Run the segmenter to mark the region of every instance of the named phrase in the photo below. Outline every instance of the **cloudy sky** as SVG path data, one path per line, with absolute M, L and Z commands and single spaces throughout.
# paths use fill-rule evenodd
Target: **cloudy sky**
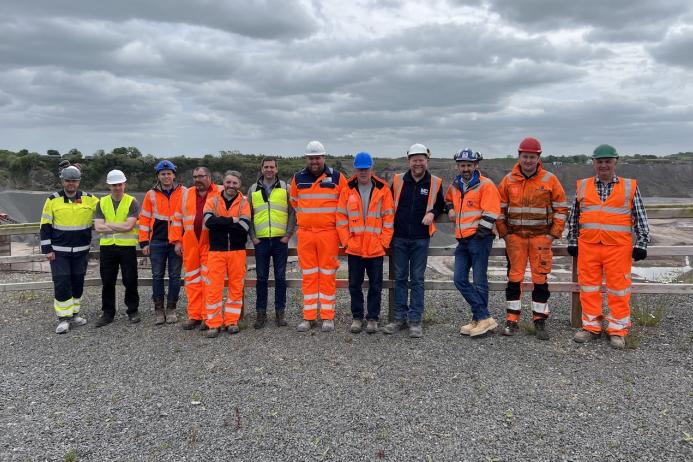
M 446 157 L 467 145 L 492 157 L 513 154 L 520 139 L 529 134 L 541 139 L 547 154 L 589 153 L 597 144 L 609 142 L 625 153 L 662 154 L 693 150 L 693 3 L 689 0 L 584 0 L 577 2 L 549 0 L 450 0 L 408 1 L 386 0 L 123 0 L 108 2 L 89 0 L 1 0 L 0 19 L 0 148 L 67 151 L 74 146 L 86 154 L 119 146 L 138 146 L 143 153 L 200 155 L 235 149 L 250 153 L 300 154 L 309 139 L 320 139 L 331 153 L 351 153 L 366 149 L 379 156 L 402 156 L 410 144 L 421 141 L 432 149 L 434 157 Z

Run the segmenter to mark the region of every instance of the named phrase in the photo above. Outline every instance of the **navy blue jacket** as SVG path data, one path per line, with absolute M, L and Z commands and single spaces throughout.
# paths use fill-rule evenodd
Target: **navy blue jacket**
M 410 170 L 403 175 L 403 183 L 399 201 L 394 220 L 394 237 L 410 239 L 420 239 L 429 238 L 429 227 L 422 224 L 421 222 L 426 212 L 428 201 L 428 194 L 431 189 L 431 176 L 428 170 L 420 181 L 417 182 L 413 179 Z M 441 187 L 436 198 L 433 209 L 433 214 L 437 217 L 444 212 L 445 206 L 443 191 L 443 187 Z

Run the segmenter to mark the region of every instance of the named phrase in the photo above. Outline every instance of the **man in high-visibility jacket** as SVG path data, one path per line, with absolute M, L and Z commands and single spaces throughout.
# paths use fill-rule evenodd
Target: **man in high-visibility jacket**
M 138 230 L 136 226 L 139 209 L 138 201 L 132 196 L 125 193 L 126 178 L 122 170 L 111 170 L 107 176 L 106 181 L 111 191 L 108 195 L 102 197 L 96 207 L 94 218 L 94 226 L 96 231 L 101 234 L 99 259 L 102 284 L 102 314 L 95 324 L 96 328 L 112 323 L 116 314 L 115 303 L 117 275 L 120 267 L 122 275 L 122 282 L 125 289 L 124 302 L 127 308 L 126 313 L 131 323 L 139 323 L 140 319 L 138 312 L 139 302 L 137 260 L 136 249 L 138 241 Z
M 368 273 L 369 287 L 367 299 L 366 333 L 377 333 L 381 304 L 381 295 L 383 276 L 383 257 L 392 240 L 394 217 L 394 206 L 392 194 L 387 182 L 373 175 L 373 160 L 368 152 L 358 152 L 354 159 L 355 175 L 347 181 L 347 186 L 341 192 L 336 215 L 339 238 L 348 255 L 349 289 L 351 298 L 352 324 L 350 329 L 351 333 L 360 333 L 363 327 L 364 305 L 362 286 L 364 279 L 364 272 Z
M 278 178 L 278 163 L 275 157 L 266 157 L 261 160 L 261 175 L 248 191 L 248 198 L 251 203 L 252 219 L 249 236 L 255 247 L 256 273 L 257 277 L 256 292 L 256 317 L 254 328 L 259 329 L 265 326 L 267 317 L 268 281 L 271 259 L 274 269 L 275 289 L 274 293 L 276 326 L 282 327 L 288 325 L 285 318 L 286 298 L 286 268 L 288 257 L 288 244 L 296 228 L 295 212 L 290 203 L 287 184 Z
M 207 259 L 209 247 L 208 231 L 203 225 L 204 206 L 208 197 L 222 190 L 221 186 L 212 183 L 211 171 L 207 167 L 201 166 L 193 169 L 193 176 L 194 186 L 186 189 L 183 193 L 177 209 L 172 218 L 169 233 L 169 242 L 174 244 L 174 249 L 177 255 L 182 256 L 183 262 L 185 284 L 184 288 L 187 296 L 187 319 L 183 325 L 183 330 L 191 330 L 199 326 L 203 331 L 206 326 L 204 322 L 205 312 L 205 280 L 207 273 Z
M 80 315 L 81 303 L 92 233 L 94 211 L 98 202 L 97 196 L 78 190 L 82 172 L 76 166 L 68 166 L 61 171 L 60 176 L 62 181 L 63 189 L 50 195 L 46 200 L 42 212 L 40 224 L 41 253 L 45 254 L 50 264 L 54 290 L 54 309 L 59 322 L 55 332 L 59 334 L 68 332 L 71 326 L 82 326 L 88 321 Z
M 217 337 L 220 329 L 225 327 L 231 335 L 239 332 L 238 322 L 242 313 L 244 282 L 246 271 L 246 248 L 247 234 L 251 220 L 251 211 L 247 198 L 240 192 L 241 176 L 238 171 L 227 171 L 224 177 L 223 192 L 211 194 L 206 201 L 204 209 L 204 222 L 209 231 L 208 271 L 205 290 L 206 302 L 205 310 L 206 314 L 205 322 L 209 328 L 206 335 L 210 338 Z M 228 281 L 228 294 L 226 303 L 222 303 L 226 277 Z
M 347 181 L 341 173 L 325 165 L 325 147 L 318 141 L 310 141 L 306 147 L 304 154 L 307 160 L 307 167 L 295 174 L 291 182 L 290 197 L 291 203 L 296 211 L 298 229 L 297 233 L 299 265 L 302 271 L 302 289 L 304 301 L 303 320 L 297 327 L 298 332 L 307 332 L 315 325 L 319 306 L 323 332 L 333 331 L 336 299 L 336 273 L 339 267 L 338 255 L 339 249 L 339 238 L 336 228 L 336 212 L 339 196 Z
M 407 173 L 395 175 L 392 186 L 395 209 L 394 235 L 391 244 L 393 261 L 395 269 L 395 311 L 394 320 L 383 328 L 384 334 L 392 334 L 409 326 L 409 336 L 416 338 L 423 336 L 421 324 L 424 310 L 424 278 L 427 262 L 427 255 L 431 237 L 435 231 L 435 218 L 443 212 L 445 207 L 441 179 L 429 173 L 427 169 L 427 164 L 430 157 L 430 150 L 423 145 L 418 143 L 411 146 L 407 152 L 410 169 Z M 410 301 L 408 293 L 409 287 L 411 291 Z
M 606 331 L 610 338 L 610 345 L 617 349 L 625 348 L 625 336 L 630 325 L 631 260 L 638 261 L 647 258 L 647 246 L 650 240 L 648 220 L 636 180 L 617 176 L 615 172 L 619 154 L 612 146 L 604 144 L 597 147 L 592 156 L 596 177 L 577 180 L 577 190 L 568 221 L 568 253 L 578 259 L 578 280 L 582 310 L 582 329 L 575 334 L 574 340 L 580 344 L 599 338 L 602 328 L 602 301 L 601 284 L 605 277 L 608 310 L 608 325 Z
M 152 285 L 153 299 L 156 317 L 155 324 L 173 323 L 177 322 L 176 308 L 180 292 L 182 259 L 175 251 L 175 246 L 169 242 L 169 233 L 175 211 L 180 208 L 180 204 L 185 188 L 175 182 L 176 168 L 174 164 L 167 160 L 162 160 L 154 167 L 157 178 L 156 186 L 145 194 L 139 218 L 139 242 L 144 254 L 150 256 L 152 271 Z M 164 286 L 164 277 L 167 265 L 169 278 L 167 303 L 164 309 L 164 300 L 166 296 Z
M 450 219 L 454 224 L 455 236 L 459 242 L 455 252 L 454 284 L 472 309 L 472 321 L 460 328 L 461 335 L 479 336 L 497 327 L 497 323 L 488 310 L 489 291 L 487 277 L 488 261 L 494 238 L 493 227 L 500 212 L 500 200 L 497 188 L 491 180 L 481 175 L 478 169 L 481 154 L 468 148 L 458 151 L 454 156 L 459 174 L 448 188 L 445 199 Z M 469 281 L 470 268 L 473 272 L 473 283 Z
M 518 146 L 518 162 L 510 173 L 505 176 L 499 185 L 501 200 L 501 214 L 496 224 L 500 237 L 505 240 L 509 268 L 506 292 L 507 309 L 504 335 L 511 336 L 517 332 L 521 313 L 521 287 L 528 261 L 530 265 L 533 285 L 532 298 L 532 314 L 537 338 L 541 340 L 549 340 L 546 323 L 549 313 L 548 301 L 550 294 L 546 276 L 551 272 L 553 255 L 551 246 L 554 240 L 561 238 L 565 225 L 568 209 L 564 189 L 555 175 L 544 168 L 540 159 L 542 149 L 539 141 L 532 137 L 526 137 Z

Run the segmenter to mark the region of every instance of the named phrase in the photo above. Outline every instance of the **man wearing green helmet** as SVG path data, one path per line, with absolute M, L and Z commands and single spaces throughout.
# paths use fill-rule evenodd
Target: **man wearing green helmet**
M 578 259 L 578 279 L 582 309 L 582 329 L 575 334 L 574 340 L 580 344 L 599 338 L 602 327 L 602 301 L 601 286 L 604 276 L 606 280 L 607 303 L 609 308 L 607 332 L 612 347 L 619 349 L 625 348 L 624 338 L 630 325 L 631 257 L 635 262 L 647 258 L 647 246 L 650 240 L 648 220 L 636 180 L 617 176 L 615 172 L 619 155 L 615 148 L 603 143 L 595 149 L 592 157 L 596 177 L 578 180 L 576 196 L 568 219 L 568 253 Z

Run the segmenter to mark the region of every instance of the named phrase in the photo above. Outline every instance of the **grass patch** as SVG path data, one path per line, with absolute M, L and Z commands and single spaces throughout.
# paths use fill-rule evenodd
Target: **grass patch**
M 639 306 L 635 306 L 631 312 L 631 315 L 633 322 L 636 326 L 649 327 L 654 327 L 658 326 L 666 313 L 666 309 L 662 307 L 658 307 L 653 310 Z
M 422 322 L 423 326 L 429 326 L 436 323 L 438 320 L 438 313 L 437 309 L 433 308 L 429 308 L 424 311 Z
M 63 459 L 64 459 L 64 462 L 73 462 L 77 461 L 77 453 L 73 450 L 69 450 L 71 451 L 66 452 Z
M 638 348 L 644 338 L 643 332 L 640 327 L 635 327 L 630 330 L 624 339 L 626 349 L 631 349 L 633 350 Z
M 519 324 L 520 330 L 526 334 L 527 335 L 535 335 L 536 333 L 536 328 L 533 322 L 527 321 L 521 321 Z

